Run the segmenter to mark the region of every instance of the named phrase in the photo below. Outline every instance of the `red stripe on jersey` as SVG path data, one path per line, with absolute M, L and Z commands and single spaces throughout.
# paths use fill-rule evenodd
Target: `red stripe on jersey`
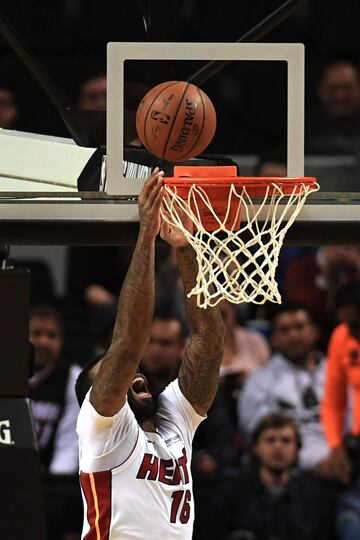
M 95 521 L 95 510 L 94 499 L 91 488 L 90 479 L 90 475 L 86 473 L 80 472 L 80 482 L 87 505 L 87 519 L 90 526 L 90 530 L 85 537 L 84 540 L 96 540 L 96 533 L 94 525 Z
M 111 471 L 103 471 L 95 473 L 80 473 L 80 480 L 81 484 L 87 504 L 87 518 L 90 526 L 90 530 L 84 538 L 84 540 L 109 540 L 111 515 Z

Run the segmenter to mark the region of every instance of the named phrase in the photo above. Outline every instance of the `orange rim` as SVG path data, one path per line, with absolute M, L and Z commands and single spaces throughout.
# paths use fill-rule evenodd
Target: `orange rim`
M 291 187 L 295 184 L 315 185 L 317 183 L 317 179 L 313 177 L 219 177 L 215 178 L 207 177 L 165 177 L 163 182 L 167 185 L 173 185 L 186 186 L 200 184 L 202 187 L 207 185 L 212 186 L 228 186 L 233 184 L 237 186 L 243 186 L 247 187 L 250 186 L 257 187 L 262 186 L 267 187 L 268 185 L 275 184 L 281 186 Z
M 265 195 L 269 187 L 278 187 L 282 190 L 284 195 L 288 195 L 294 193 L 294 187 L 296 192 L 303 186 L 308 186 L 316 189 L 317 183 L 317 179 L 313 177 L 231 177 L 218 177 L 214 178 L 208 177 L 168 177 L 164 178 L 164 183 L 170 187 L 178 187 L 180 192 L 188 191 L 193 185 L 198 186 L 204 190 L 215 190 L 219 195 L 228 193 L 230 186 L 233 185 L 238 188 L 246 188 L 247 195 L 260 196 Z

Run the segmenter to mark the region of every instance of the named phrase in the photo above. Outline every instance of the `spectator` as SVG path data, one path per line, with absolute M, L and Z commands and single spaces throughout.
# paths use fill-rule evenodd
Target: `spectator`
M 296 470 L 299 449 L 301 445 L 299 432 L 295 423 L 292 419 L 281 414 L 269 414 L 262 418 L 255 428 L 253 435 L 252 454 L 254 463 L 250 470 L 241 472 L 235 477 L 225 482 L 216 495 L 219 513 L 217 517 L 219 525 L 217 540 L 243 539 L 262 540 L 329 540 L 334 538 L 333 515 L 333 500 L 309 473 L 300 472 Z
M 116 300 L 119 289 L 119 282 L 122 283 L 125 277 L 127 265 L 131 259 L 132 249 L 127 247 L 115 248 L 111 246 L 84 246 L 79 247 L 70 247 L 68 254 L 67 281 L 68 294 L 73 295 L 83 295 L 88 305 L 95 308 L 107 305 L 116 305 Z
M 81 531 L 81 501 L 78 480 L 78 447 L 76 429 L 76 424 L 79 408 L 75 393 L 75 381 L 81 370 L 79 366 L 66 362 L 62 356 L 63 343 L 64 339 L 62 325 L 58 312 L 48 306 L 35 306 L 30 313 L 30 340 L 34 347 L 34 374 L 29 381 L 29 394 L 43 471 L 44 504 L 49 538 L 53 540 L 65 540 L 67 533 L 75 533 Z
M 276 278 L 281 294 L 288 302 L 305 304 L 313 314 L 316 319 L 320 333 L 319 339 L 325 349 L 329 333 L 328 324 L 328 314 L 325 307 L 326 303 L 326 295 L 323 289 L 318 282 L 317 279 L 320 272 L 318 258 L 318 248 L 311 246 L 292 246 L 284 245 L 281 249 L 279 256 L 279 260 L 276 272 Z M 267 151 L 260 156 L 259 161 L 255 170 L 255 174 L 259 176 L 267 176 L 282 177 L 287 176 L 286 151 L 283 147 L 278 147 L 280 148 Z
M 159 395 L 166 387 L 169 383 L 177 377 L 182 355 L 184 351 L 187 331 L 182 320 L 168 312 L 158 309 L 154 316 L 151 328 L 150 338 L 142 357 L 141 367 L 142 371 L 151 382 L 152 386 Z
M 338 536 L 340 540 L 360 540 L 360 482 L 357 481 L 339 497 L 339 500 L 336 513 L 337 515 L 336 523 Z
M 349 60 L 338 60 L 330 62 L 324 67 L 319 85 L 318 84 L 317 92 L 323 107 L 335 118 L 341 118 L 348 117 L 359 112 L 360 108 L 360 88 L 359 67 Z
M 93 333 L 97 337 L 103 332 L 104 322 L 108 320 L 112 321 L 112 316 L 116 313 L 117 297 L 125 276 L 133 251 L 133 247 L 127 246 L 116 247 L 110 246 L 71 246 L 68 251 L 67 266 L 67 291 L 73 303 L 77 303 L 90 314 Z M 169 312 L 173 312 L 183 320 L 185 313 L 185 305 L 183 299 L 183 292 L 179 283 L 179 274 L 176 262 L 173 256 L 173 251 L 164 245 L 159 243 L 156 248 L 156 294 L 155 301 L 156 309 L 163 310 L 164 305 Z M 107 329 L 111 328 L 108 323 Z
M 331 451 L 329 465 L 333 470 L 336 477 L 348 487 L 340 497 L 337 513 L 337 524 L 340 540 L 360 540 L 360 506 L 359 502 L 360 486 L 360 407 L 359 384 L 360 340 L 360 282 L 345 285 L 338 290 L 335 298 L 336 312 L 340 323 L 335 329 L 331 337 L 329 345 L 325 390 L 322 409 L 322 418 L 324 429 Z M 348 401 L 348 396 L 351 396 L 351 411 L 350 426 L 347 426 L 346 409 Z
M 330 340 L 328 354 L 328 361 L 322 411 L 322 420 L 326 437 L 332 452 L 331 456 L 337 477 L 345 484 L 350 483 L 352 470 L 358 475 L 360 468 L 360 397 L 358 368 L 360 361 L 360 282 L 342 287 L 338 290 L 336 298 L 336 310 L 338 318 L 341 322 L 335 329 Z M 351 393 L 352 398 L 351 409 L 351 425 L 350 429 L 351 445 L 348 449 L 344 437 L 346 430 L 346 420 L 345 416 L 349 389 Z M 349 449 L 351 447 L 355 462 L 351 463 Z
M 179 319 L 186 320 L 184 297 L 182 283 L 180 279 L 179 272 L 174 250 L 162 243 L 159 243 L 156 248 L 156 260 L 155 277 L 156 281 L 155 298 L 155 311 L 166 308 L 169 312 L 176 314 Z
M 286 152 L 282 149 L 272 151 L 264 152 L 259 158 L 254 174 L 257 176 L 272 177 L 287 177 Z
M 220 304 L 220 309 L 226 329 L 225 348 L 223 360 L 220 371 L 221 376 L 228 374 L 238 374 L 243 379 L 267 363 L 270 356 L 270 350 L 268 344 L 261 334 L 253 330 L 250 330 L 240 325 L 236 319 L 236 306 L 224 299 Z
M 15 128 L 19 113 L 16 97 L 15 91 L 13 87 L 9 84 L 0 82 L 0 128 L 9 129 Z
M 284 245 L 280 252 L 278 266 L 276 270 L 276 279 L 282 294 L 289 302 L 304 303 L 312 312 L 321 326 L 325 327 L 327 322 L 325 311 L 322 306 L 324 305 L 325 297 L 323 290 L 317 285 L 316 278 L 319 272 L 317 257 L 318 248 L 306 246 L 290 246 Z M 255 172 L 256 176 L 281 177 L 287 177 L 286 150 L 281 147 L 280 148 L 264 152 L 260 157 Z
M 274 353 L 268 365 L 254 373 L 246 382 L 238 404 L 238 410 L 240 427 L 249 438 L 258 421 L 266 414 L 284 412 L 293 418 L 298 424 L 301 434 L 303 445 L 299 454 L 300 466 L 306 469 L 312 469 L 320 464 L 327 456 L 329 450 L 325 438 L 320 420 L 320 403 L 323 393 L 325 360 L 323 355 L 315 349 L 318 333 L 308 309 L 300 304 L 284 304 L 278 309 L 273 318 L 271 341 Z
M 224 299 L 220 304 L 220 309 L 226 329 L 224 348 L 224 355 L 220 370 L 220 376 L 222 379 L 222 386 L 232 420 L 235 428 L 237 423 L 236 404 L 239 393 L 247 377 L 261 367 L 268 363 L 270 356 L 270 350 L 267 342 L 263 336 L 257 331 L 248 329 L 240 325 L 237 321 L 237 310 L 235 305 Z
M 141 143 L 137 136 L 136 127 L 136 112 L 141 100 L 150 88 L 147 84 L 137 81 L 126 80 L 124 84 L 124 145 L 141 146 Z M 106 110 L 107 98 L 107 80 L 105 72 L 99 71 L 87 76 L 80 85 L 77 104 L 79 109 L 86 110 Z
M 78 101 L 78 108 L 84 110 L 106 110 L 107 84 L 106 74 L 102 72 L 95 73 L 84 80 L 80 86 Z
M 360 78 L 358 65 L 353 61 L 339 58 L 327 62 L 321 73 L 320 80 L 317 86 L 317 95 L 321 106 L 308 114 L 306 141 L 307 145 L 306 152 L 311 153 L 330 154 L 335 153 L 342 154 L 355 153 L 358 146 L 360 131 Z
M 74 388 L 75 381 L 81 370 L 79 366 L 65 362 L 61 357 L 63 345 L 63 331 L 58 313 L 50 307 L 44 306 L 33 307 L 30 318 L 30 340 L 35 350 L 35 372 L 29 381 L 32 409 L 38 440 L 41 459 L 45 469 L 54 474 L 72 474 L 78 472 L 78 451 L 77 438 L 75 429 L 77 416 L 79 411 Z
M 218 488 L 222 478 L 229 475 L 233 469 L 235 460 L 234 432 L 222 392 L 218 391 L 212 406 L 208 411 L 207 422 L 200 426 L 195 436 L 193 446 L 192 469 L 194 484 L 194 497 L 196 509 L 193 540 L 220 540 L 214 535 L 213 522 L 208 516 L 212 509 L 213 494 Z
M 317 281 L 320 287 L 326 292 L 328 308 L 334 311 L 335 307 L 334 303 L 336 292 L 339 286 L 343 286 L 360 280 L 360 251 L 358 246 L 328 246 L 320 249 L 318 253 L 317 259 L 319 270 L 319 274 L 317 277 Z

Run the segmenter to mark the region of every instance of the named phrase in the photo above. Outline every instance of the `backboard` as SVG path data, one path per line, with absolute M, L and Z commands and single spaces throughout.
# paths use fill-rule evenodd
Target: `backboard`
M 241 62 L 286 62 L 287 78 L 283 97 L 287 105 L 287 132 L 288 176 L 303 176 L 304 172 L 304 47 L 300 44 L 238 43 L 232 44 L 226 43 L 111 43 L 108 46 L 108 94 L 107 117 L 107 151 L 108 155 L 107 190 L 108 194 L 137 194 L 139 183 L 133 179 L 119 178 L 119 171 L 122 171 L 124 140 L 124 118 L 123 111 L 125 82 L 127 82 L 126 64 L 130 64 L 130 70 L 138 75 L 140 70 L 144 73 L 142 83 L 148 83 L 146 77 L 153 73 L 159 73 L 159 78 L 155 83 L 152 76 L 152 85 L 186 76 L 189 72 L 185 63 L 197 61 L 205 62 L 226 60 L 234 64 Z M 213 101 L 219 116 L 223 114 L 220 99 Z M 240 93 L 244 82 L 236 79 L 233 83 Z M 232 77 L 236 78 L 236 73 L 232 72 Z M 241 143 L 239 143 L 239 153 L 241 153 Z M 136 63 L 142 66 L 137 69 Z
M 108 44 L 107 168 L 106 193 L 77 192 L 76 179 L 95 149 L 78 147 L 72 140 L 0 130 L 0 227 L 0 241 L 16 243 L 88 243 L 107 244 L 132 243 L 136 240 L 138 218 L 137 196 L 145 179 L 137 177 L 129 178 L 123 175 L 124 144 L 127 121 L 128 83 L 135 81 L 149 87 L 165 80 L 185 80 L 209 61 L 228 61 L 228 66 L 205 84 L 205 89 L 213 101 L 218 113 L 220 138 L 215 138 L 208 155 L 229 156 L 238 166 L 240 175 L 253 175 L 258 165 L 257 149 L 262 137 L 267 137 L 283 148 L 288 176 L 317 176 L 321 187 L 320 192 L 311 196 L 285 240 L 297 244 L 314 244 L 358 242 L 360 199 L 357 184 L 359 165 L 356 155 L 304 156 L 305 81 L 304 76 L 304 49 L 303 44 L 293 43 L 138 43 L 121 42 Z M 251 121 L 245 120 L 245 108 Z M 132 120 L 135 112 L 133 104 Z

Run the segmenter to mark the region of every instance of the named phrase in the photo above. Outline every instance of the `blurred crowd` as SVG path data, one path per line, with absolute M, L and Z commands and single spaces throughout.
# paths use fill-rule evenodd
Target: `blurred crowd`
M 276 275 L 283 301 L 281 306 L 232 305 L 224 300 L 220 306 L 226 329 L 225 350 L 221 367 L 219 389 L 206 421 L 202 423 L 195 436 L 192 463 L 196 512 L 193 540 L 360 540 L 360 246 L 330 246 L 328 240 L 325 247 L 283 246 Z M 78 481 L 78 455 L 76 421 L 79 410 L 74 391 L 74 383 L 83 365 L 108 349 L 116 312 L 117 297 L 132 254 L 132 247 L 68 247 L 65 294 L 56 294 L 51 268 L 41 261 L 27 260 L 31 273 L 30 339 L 35 349 L 34 372 L 29 381 L 29 391 L 42 465 L 44 500 L 49 540 L 79 540 L 82 526 L 82 504 Z M 306 155 L 348 155 L 358 158 L 360 147 L 360 70 L 357 55 L 348 53 L 325 54 L 334 46 L 330 24 L 323 43 L 316 40 L 317 52 L 323 54 L 323 62 L 314 62 L 310 105 L 306 112 Z M 174 255 L 169 247 L 159 241 L 156 262 L 156 304 L 150 339 L 142 359 L 142 369 L 157 392 L 161 392 L 177 375 L 187 338 L 183 297 Z M 237 141 L 230 126 L 242 116 L 231 105 L 223 114 L 215 150 L 257 154 L 259 163 L 253 173 L 260 176 L 286 176 L 286 153 L 283 149 L 285 133 L 270 128 L 266 118 L 256 133 L 256 118 L 248 125 L 244 122 Z M 4 75 L 4 69 L 0 69 L 0 128 L 25 130 L 68 137 L 64 125 L 23 112 L 24 90 L 18 93 L 18 78 Z M 85 75 L 74 93 L 74 102 L 80 110 L 105 110 L 107 82 L 105 70 L 98 67 Z M 136 105 L 147 88 L 140 85 L 130 88 L 125 97 L 127 142 L 132 143 L 136 135 L 133 124 Z M 237 99 L 232 80 L 225 75 L 219 87 L 213 86 L 214 98 L 219 92 L 227 99 Z M 302 36 L 309 32 L 310 19 L 302 11 L 292 26 Z M 85 9 L 85 2 L 77 1 L 70 12 L 76 30 L 77 13 Z M 184 20 L 191 21 L 190 6 L 183 14 Z M 345 45 L 352 45 L 350 32 Z M 327 29 L 324 17 L 320 28 Z M 315 10 L 322 2 L 314 2 Z M 15 260 L 15 266 L 24 264 Z
M 235 305 L 223 300 L 219 306 L 226 326 L 225 347 L 217 395 L 206 420 L 199 428 L 194 439 L 192 465 L 196 511 L 194 540 L 267 539 L 324 539 L 353 540 L 360 537 L 360 255 L 357 247 L 293 248 L 284 246 L 279 268 L 279 284 L 284 303 L 276 306 Z M 79 540 L 82 522 L 81 500 L 78 483 L 78 456 L 76 421 L 79 410 L 74 391 L 74 382 L 84 364 L 107 351 L 116 314 L 117 297 L 133 248 L 109 248 L 92 246 L 68 248 L 67 294 L 61 297 L 55 295 L 49 268 L 47 278 L 35 279 L 39 269 L 27 262 L 32 271 L 30 337 L 35 349 L 35 367 L 29 388 L 43 471 L 44 500 L 49 539 Z M 158 242 L 156 262 L 156 303 L 150 339 L 143 355 L 141 369 L 159 394 L 177 376 L 188 334 L 184 312 L 184 301 L 173 251 L 168 245 Z
M 227 330 L 218 393 L 206 421 L 199 428 L 195 438 L 192 465 L 196 506 L 194 540 L 247 540 L 324 539 L 355 540 L 360 537 L 360 366 L 360 252 L 358 246 L 330 247 L 283 246 L 276 276 L 283 299 L 282 306 L 233 305 L 223 300 L 220 307 Z M 51 270 L 44 262 L 28 259 L 27 264 L 32 272 L 31 293 L 30 340 L 35 348 L 35 370 L 28 384 L 43 470 L 43 485 L 48 535 L 50 540 L 79 540 L 82 523 L 82 504 L 78 482 L 78 452 L 76 430 L 78 407 L 74 392 L 74 383 L 83 365 L 106 350 L 110 342 L 118 294 L 132 254 L 132 247 L 68 247 L 65 295 L 56 295 Z M 317 88 L 320 105 L 309 113 L 308 153 L 356 153 L 360 110 L 360 78 L 357 63 L 337 58 L 324 65 Z M 142 360 L 142 368 L 157 392 L 161 392 L 177 375 L 187 337 L 183 297 L 174 255 L 169 247 L 159 241 L 156 265 L 156 307 L 150 340 Z M 106 74 L 98 71 L 80 85 L 77 104 L 80 109 L 104 109 L 106 105 Z M 1 84 L 0 89 L 0 125 L 7 129 L 16 128 L 21 115 L 11 84 Z M 279 146 L 260 153 L 255 174 L 269 176 L 286 176 L 286 157 Z

